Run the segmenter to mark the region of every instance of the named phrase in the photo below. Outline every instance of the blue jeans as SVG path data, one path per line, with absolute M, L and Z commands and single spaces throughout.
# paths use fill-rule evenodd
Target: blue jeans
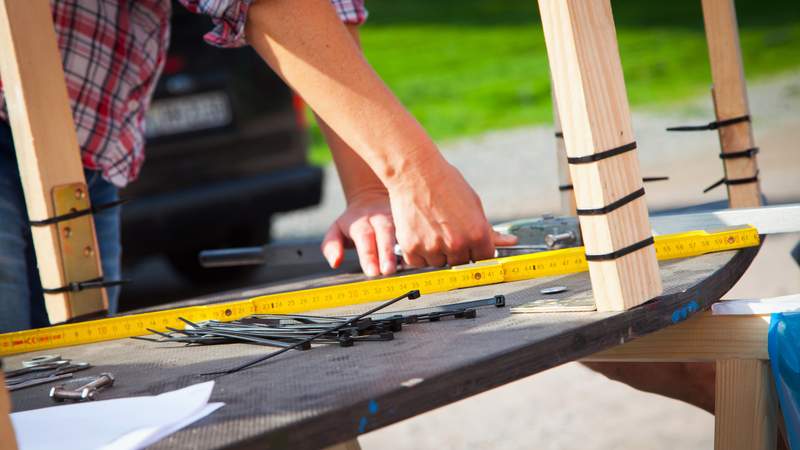
M 31 235 L 27 212 L 17 165 L 12 136 L 8 124 L 0 121 L 0 333 L 45 326 L 49 325 Z M 95 227 L 101 255 L 104 278 L 108 280 L 118 280 L 121 276 L 120 210 L 117 206 L 94 215 Z M 85 170 L 92 205 L 100 205 L 118 199 L 118 188 L 103 180 L 99 172 Z M 107 288 L 110 312 L 116 312 L 120 287 Z

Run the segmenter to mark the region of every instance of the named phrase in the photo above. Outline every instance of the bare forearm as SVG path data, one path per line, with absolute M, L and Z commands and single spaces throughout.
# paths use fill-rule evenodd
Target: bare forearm
M 281 77 L 295 89 L 326 124 L 337 131 L 343 142 L 355 151 L 387 187 L 396 182 L 402 174 L 412 173 L 416 176 L 424 176 L 425 168 L 444 161 L 433 143 L 419 124 L 398 101 L 365 60 L 345 27 L 336 16 L 328 0 L 260 0 L 251 5 L 248 17 L 247 40 Z

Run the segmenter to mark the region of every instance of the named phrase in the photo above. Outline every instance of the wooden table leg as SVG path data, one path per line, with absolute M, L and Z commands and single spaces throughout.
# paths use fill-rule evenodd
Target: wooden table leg
M 5 381 L 2 371 L 0 371 L 0 450 L 16 450 L 17 448 L 16 439 L 9 415 L 11 410 L 10 398 L 9 397 L 8 392 L 5 388 Z
M 0 72 L 5 92 L 15 94 L 5 96 L 24 195 L 30 220 L 40 221 L 69 212 L 71 202 L 86 203 L 81 209 L 88 209 L 88 193 L 60 55 L 48 0 L 0 0 Z M 102 276 L 99 251 L 92 216 L 85 216 L 56 224 L 33 226 L 31 230 L 41 282 L 44 288 L 56 289 L 72 283 L 95 279 Z M 47 312 L 52 324 L 108 309 L 105 289 L 87 289 L 79 292 L 44 294 Z
M 554 88 L 571 174 L 595 301 L 599 311 L 630 309 L 662 293 L 661 279 L 653 245 L 649 243 L 652 236 L 644 194 L 610 2 L 606 0 L 538 0 Z
M 716 380 L 715 434 L 715 450 L 772 450 L 776 448 L 777 429 L 775 417 L 775 396 L 771 373 L 768 361 L 756 360 L 729 359 L 717 361 Z

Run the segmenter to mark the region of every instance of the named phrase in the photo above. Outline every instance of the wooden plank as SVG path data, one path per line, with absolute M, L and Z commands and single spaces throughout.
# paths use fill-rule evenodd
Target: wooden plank
M 10 420 L 11 404 L 8 392 L 5 388 L 5 379 L 2 371 L 0 371 L 0 450 L 16 450 L 17 446 L 15 434 Z
M 625 361 L 648 362 L 710 362 L 722 359 L 738 359 L 769 360 L 767 340 L 770 319 L 769 315 L 714 316 L 709 312 L 705 312 L 684 322 L 593 355 L 589 356 L 585 361 Z
M 48 0 L 1 0 L 0 5 L 0 67 L 10 123 L 14 138 L 20 174 L 30 220 L 42 220 L 55 216 L 52 195 L 54 187 L 76 183 L 86 184 L 62 67 Z M 32 227 L 32 233 L 42 285 L 47 288 L 61 287 L 72 281 L 86 281 L 67 279 L 64 273 L 57 226 Z M 94 289 L 91 297 L 82 296 L 80 308 L 70 304 L 68 294 L 46 294 L 45 299 L 50 322 L 62 322 L 75 316 L 107 309 L 107 299 L 103 289 L 99 297 Z M 101 277 L 100 260 L 96 239 L 93 235 L 94 251 L 87 251 L 86 263 L 97 267 L 97 275 Z
M 734 1 L 730 0 L 702 0 L 702 4 L 713 84 L 713 97 L 717 120 L 724 120 L 749 115 L 749 110 Z M 747 121 L 719 128 L 718 131 L 722 153 L 730 153 L 755 147 L 751 122 Z M 727 186 L 730 208 L 754 207 L 761 205 L 760 182 Z M 756 156 L 748 158 L 723 159 L 725 177 L 729 179 L 742 179 L 756 176 L 758 171 Z
M 715 439 L 715 450 L 772 450 L 776 448 L 777 429 L 775 417 L 775 397 L 769 363 L 761 360 L 730 359 L 717 362 L 716 374 Z
M 563 137 L 563 132 L 559 116 L 557 103 L 554 90 L 551 88 L 555 144 L 561 211 L 561 215 L 572 216 L 576 216 L 576 205 L 575 196 L 572 188 L 568 189 L 561 188 L 564 186 L 572 186 L 572 181 L 567 160 L 567 155 Z
M 610 3 L 606 0 L 588 2 L 581 0 L 539 0 L 540 9 L 553 81 L 568 157 L 581 157 L 613 149 L 633 142 L 634 138 Z M 648 300 L 663 292 L 653 246 L 648 246 L 611 261 L 590 262 L 589 266 L 595 298 L 600 311 L 629 309 Z M 578 208 L 587 209 L 604 207 L 642 188 L 642 180 L 636 150 L 588 164 L 569 164 Z M 648 238 L 651 234 L 645 198 L 641 197 L 608 214 L 579 217 L 587 254 L 602 255 L 622 249 Z

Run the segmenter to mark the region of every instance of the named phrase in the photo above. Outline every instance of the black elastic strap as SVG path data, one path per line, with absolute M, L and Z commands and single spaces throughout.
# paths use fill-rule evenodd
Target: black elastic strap
M 749 148 L 745 150 L 733 152 L 724 152 L 719 154 L 719 158 L 724 159 L 722 160 L 728 159 L 747 158 L 751 158 L 760 151 L 758 147 L 752 147 L 754 148 Z
M 102 277 L 80 282 L 71 282 L 67 285 L 57 288 L 48 289 L 43 287 L 42 291 L 47 294 L 54 294 L 68 292 L 78 292 L 86 289 L 101 288 L 117 286 L 127 283 L 131 280 L 126 279 L 120 280 L 110 280 L 106 281 Z
M 654 244 L 654 239 L 652 236 L 648 238 L 629 246 L 607 254 L 597 255 L 585 255 L 587 261 L 603 261 L 614 260 L 638 250 Z
M 76 211 L 46 219 L 37 221 L 30 221 L 29 226 L 46 226 L 73 219 L 87 215 L 96 213 L 103 210 L 115 207 L 127 202 L 127 199 L 120 199 L 112 202 L 100 205 L 94 205 L 87 209 Z
M 601 152 L 589 155 L 578 157 L 568 157 L 567 160 L 569 164 L 583 164 L 595 162 L 621 154 L 631 151 L 637 148 L 636 141 L 614 148 Z
M 670 127 L 665 130 L 670 131 L 698 131 L 713 130 L 738 123 L 750 121 L 750 116 L 748 115 L 740 116 L 729 119 L 714 121 L 704 125 L 691 126 L 682 126 Z
M 753 183 L 759 180 L 757 170 L 755 176 L 747 178 L 735 179 L 731 180 L 724 178 L 719 180 L 703 190 L 703 193 L 706 193 L 723 184 L 728 185 L 737 185 Z
M 563 133 L 564 132 L 558 131 L 554 133 L 556 138 L 563 139 L 564 136 Z
M 644 177 L 642 181 L 646 183 L 649 182 L 662 181 L 670 179 L 668 178 L 670 177 L 662 176 L 660 177 Z M 560 190 L 558 191 L 566 191 L 573 190 L 573 185 L 571 184 L 566 184 L 564 185 L 559 185 L 558 189 Z
M 637 190 L 601 208 L 587 209 L 576 209 L 576 213 L 578 216 L 603 215 L 611 212 L 645 195 L 644 187 Z

